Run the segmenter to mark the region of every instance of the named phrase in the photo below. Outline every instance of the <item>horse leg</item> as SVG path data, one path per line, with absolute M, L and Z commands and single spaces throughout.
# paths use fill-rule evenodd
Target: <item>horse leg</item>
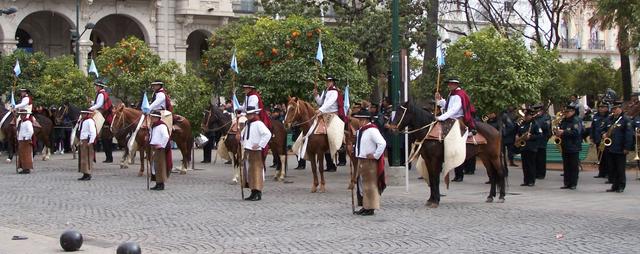
M 140 155 L 140 169 L 138 173 L 139 178 L 140 177 L 144 175 L 143 174 L 145 169 L 144 163 L 145 157 L 145 155 L 143 147 L 140 147 L 138 151 L 139 151 Z
M 313 193 L 317 192 L 318 182 L 318 178 L 317 174 L 318 167 L 317 154 L 313 153 L 314 154 L 308 154 L 308 155 L 310 158 L 311 165 L 313 176 L 313 184 L 311 189 L 311 193 Z
M 127 162 L 126 162 L 129 155 L 129 150 L 125 145 L 124 152 L 123 156 L 120 162 L 120 168 L 123 169 L 128 168 Z
M 504 171 L 504 167 L 501 166 L 504 164 L 497 164 L 495 175 L 496 175 L 498 185 L 500 193 L 499 198 L 497 202 L 500 203 L 504 203 L 505 201 L 506 190 L 505 186 L 506 176 L 506 172 Z
M 487 172 L 489 177 L 490 185 L 490 191 L 488 196 L 485 202 L 490 203 L 494 201 L 494 198 L 496 194 L 496 180 L 495 169 L 490 165 L 487 166 Z
M 44 136 L 43 141 L 44 146 L 43 151 L 43 161 L 47 161 L 50 159 L 51 151 L 53 146 L 51 141 L 49 137 L 49 135 L 42 135 Z
M 316 156 L 318 161 L 319 166 L 320 182 L 320 192 L 323 193 L 326 191 L 325 188 L 324 169 L 324 154 L 321 154 Z
M 15 152 L 15 143 L 14 138 L 16 137 L 8 137 L 6 138 L 7 142 L 8 158 L 6 159 L 6 163 L 11 163 Z
M 286 173 L 286 153 L 282 155 L 276 155 L 280 157 L 280 169 L 279 174 L 278 181 L 284 181 L 284 180 Z

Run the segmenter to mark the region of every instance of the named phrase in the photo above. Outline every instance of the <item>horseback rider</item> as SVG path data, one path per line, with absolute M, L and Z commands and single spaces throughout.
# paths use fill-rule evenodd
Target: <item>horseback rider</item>
M 33 102 L 33 98 L 29 89 L 25 88 L 22 88 L 18 90 L 18 91 L 21 98 L 21 102 L 18 104 L 14 106 L 12 106 L 14 110 L 26 109 L 28 111 L 27 112 L 31 113 L 32 112 Z
M 170 112 L 173 112 L 173 107 L 170 99 L 165 88 L 164 89 L 164 84 L 161 80 L 157 80 L 151 83 L 151 84 L 153 91 L 154 89 L 154 94 L 152 98 L 152 102 L 150 105 L 150 109 L 151 111 L 158 110 L 166 110 Z
M 436 121 L 444 121 L 450 119 L 454 119 L 454 120 L 462 118 L 463 122 L 469 129 L 472 134 L 475 134 L 475 123 L 473 117 L 476 111 L 471 102 L 470 98 L 464 90 L 460 86 L 460 81 L 454 77 L 445 82 L 447 85 L 450 92 L 449 97 L 447 101 L 442 98 L 439 92 L 434 93 L 437 104 L 444 110 L 444 113 L 436 117 Z
M 344 111 L 344 102 L 342 92 L 336 87 L 335 80 L 332 76 L 327 76 L 326 81 L 326 89 L 322 95 L 318 95 L 317 86 L 314 86 L 313 94 L 318 105 L 320 105 L 319 109 L 314 112 L 316 116 L 308 134 L 306 133 L 307 137 L 316 132 L 326 134 L 329 140 L 330 148 L 330 155 L 334 155 L 342 144 L 344 136 L 343 130 L 345 125 L 346 115 Z M 304 152 L 301 154 L 304 159 Z M 303 150 L 307 150 L 305 145 Z M 335 117 L 337 114 L 338 118 Z
M 96 93 L 96 96 L 92 106 L 89 109 L 89 111 L 97 111 L 101 113 L 105 120 L 105 124 L 108 126 L 110 125 L 113 117 L 112 110 L 112 103 L 108 93 L 105 89 L 106 85 L 101 81 L 95 81 L 94 84 L 94 89 Z M 102 144 L 106 159 L 102 163 L 109 163 L 113 162 L 112 151 L 112 139 L 111 135 L 102 135 Z M 103 126 L 96 126 L 97 128 L 101 128 Z
M 242 87 L 244 91 L 246 97 L 244 102 L 242 106 L 242 110 L 246 110 L 249 107 L 253 107 L 256 109 L 260 109 L 259 114 L 260 119 L 270 130 L 272 126 L 270 118 L 269 118 L 268 114 L 265 109 L 263 101 L 255 86 L 250 84 L 244 84 Z

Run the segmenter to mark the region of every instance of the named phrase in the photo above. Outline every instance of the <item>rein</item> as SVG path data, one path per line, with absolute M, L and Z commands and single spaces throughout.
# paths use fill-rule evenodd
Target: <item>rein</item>
M 231 121 L 228 122 L 221 126 L 213 129 L 205 129 L 203 130 L 208 132 L 210 131 L 215 132 L 220 130 L 226 127 L 226 126 L 231 124 L 233 122 Z
M 115 135 L 117 135 L 121 133 L 121 131 L 125 130 L 132 126 L 138 122 L 140 118 L 138 118 L 138 121 L 131 121 L 133 122 L 128 125 L 127 124 L 124 128 L 120 128 L 116 131 L 114 131 L 114 128 L 113 123 L 117 122 L 114 120 L 117 118 L 118 114 L 114 114 L 114 117 L 113 122 L 111 128 L 110 128 L 112 133 Z M 120 116 L 121 120 L 121 125 L 124 125 L 125 118 L 124 117 L 124 112 L 121 112 L 122 116 Z M 140 117 L 142 117 L 141 115 Z
M 293 124 L 290 125 L 290 128 L 300 126 L 310 122 L 314 120 L 319 116 L 317 115 L 315 115 L 309 119 L 305 121 Z M 294 120 L 298 115 L 300 106 L 300 102 L 299 99 L 296 103 L 295 111 L 292 117 Z M 285 117 L 285 122 L 286 120 L 286 115 Z M 288 112 L 287 113 L 288 115 Z
M 406 131 L 400 131 L 401 134 L 412 134 L 419 131 L 430 127 L 437 123 L 437 121 L 433 121 L 433 122 L 416 129 Z M 405 116 L 407 109 L 407 108 L 401 105 L 400 104 L 400 108 L 404 109 L 400 119 L 396 125 L 396 126 L 401 124 Z

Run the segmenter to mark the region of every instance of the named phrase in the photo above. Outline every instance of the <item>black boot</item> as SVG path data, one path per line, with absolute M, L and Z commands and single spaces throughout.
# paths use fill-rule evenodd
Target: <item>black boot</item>
M 366 209 L 361 213 L 359 214 L 362 216 L 369 216 L 374 215 L 374 209 Z
M 164 190 L 164 183 L 156 183 L 156 185 L 155 186 L 150 189 L 152 190 Z
M 17 174 L 30 174 L 30 169 L 24 169 Z
M 83 174 L 83 176 L 82 177 L 77 179 L 77 180 L 82 181 L 90 180 L 91 179 L 91 175 L 87 174 Z
M 251 195 L 249 197 L 245 198 L 245 200 L 250 201 L 252 201 L 256 195 L 256 191 L 255 190 L 251 190 Z
M 256 194 L 251 201 L 257 201 L 261 200 L 261 191 L 257 190 L 255 192 Z
M 366 209 L 362 208 L 360 210 L 352 212 L 356 215 L 359 215 L 363 213 Z
M 156 181 L 156 179 L 155 174 L 152 174 L 150 178 L 150 181 Z

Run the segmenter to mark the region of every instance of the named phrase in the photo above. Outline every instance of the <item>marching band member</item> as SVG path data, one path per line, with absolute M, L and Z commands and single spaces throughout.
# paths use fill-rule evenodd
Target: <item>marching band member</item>
M 559 128 L 555 131 L 555 135 L 561 139 L 561 146 L 563 163 L 564 185 L 561 189 L 568 189 L 575 190 L 577 186 L 579 169 L 579 153 L 581 150 L 582 133 L 583 129 L 582 123 L 576 114 L 577 114 L 577 107 L 571 104 L 566 106 L 563 114 L 563 118 L 560 123 Z
M 634 140 L 635 135 L 632 123 L 628 117 L 624 116 L 622 108 L 622 102 L 615 102 L 613 105 L 611 115 L 607 127 L 607 131 L 603 134 L 603 139 L 611 139 L 609 147 L 605 145 L 604 154 L 607 158 L 607 167 L 609 171 L 612 186 L 606 192 L 613 192 L 622 193 L 626 186 L 626 176 L 625 172 L 626 156 L 628 152 L 633 150 Z
M 524 182 L 519 186 L 527 186 L 531 187 L 535 186 L 537 164 L 536 157 L 538 152 L 540 140 L 543 138 L 543 131 L 534 119 L 537 111 L 532 108 L 527 108 L 523 124 L 519 128 L 517 132 L 516 146 L 520 146 L 521 151 Z M 517 144 L 520 142 L 524 142 L 524 146 L 521 146 L 523 144 Z
M 599 148 L 602 141 L 602 136 L 607 130 L 606 126 L 610 123 L 608 122 L 609 114 L 609 105 L 606 103 L 600 103 L 597 108 L 598 112 L 593 117 L 591 126 L 589 130 L 590 132 L 590 138 L 597 149 Z M 608 177 L 608 169 L 606 159 L 608 159 L 602 155 L 603 151 L 596 149 L 598 158 L 601 158 L 598 167 L 598 175 L 594 176 L 594 178 L 604 178 Z

